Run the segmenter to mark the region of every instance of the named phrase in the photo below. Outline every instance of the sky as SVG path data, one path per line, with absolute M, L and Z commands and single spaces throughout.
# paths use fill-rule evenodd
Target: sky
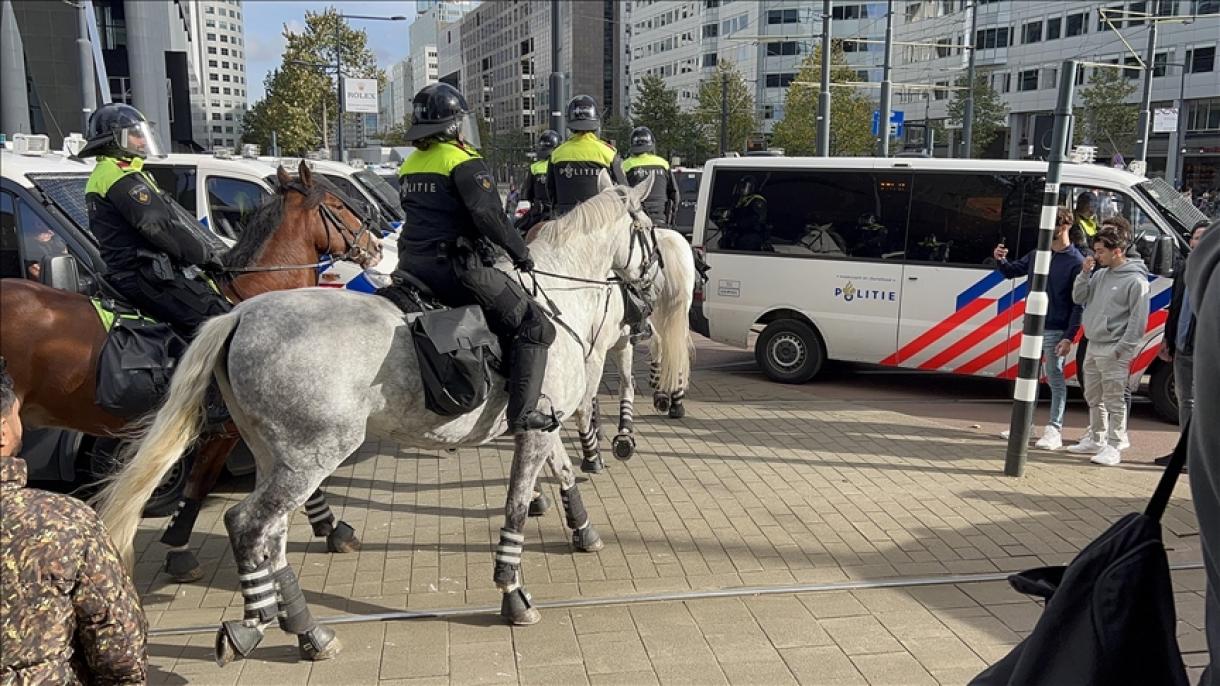
M 383 69 L 408 55 L 408 28 L 415 15 L 415 4 L 413 0 L 366 0 L 359 2 L 349 0 L 315 1 L 261 0 L 245 0 L 243 7 L 248 83 L 248 101 L 251 106 L 264 96 L 263 80 L 267 73 L 279 66 L 285 44 L 282 33 L 285 26 L 296 32 L 303 30 L 306 11 L 322 11 L 333 5 L 346 14 L 406 16 L 408 21 L 364 21 L 355 19 L 347 20 L 350 27 L 367 31 L 369 45 L 376 57 L 378 65 Z

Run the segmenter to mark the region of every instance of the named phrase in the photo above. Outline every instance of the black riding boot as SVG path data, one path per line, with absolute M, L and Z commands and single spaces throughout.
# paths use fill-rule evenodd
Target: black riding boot
M 231 417 L 216 380 L 212 379 L 205 396 L 206 417 L 205 422 L 206 426 L 210 428 L 220 427 L 230 421 Z
M 517 433 L 532 430 L 552 431 L 560 426 L 557 417 L 543 413 L 537 408 L 541 393 L 548 351 L 547 347 L 518 341 L 513 351 L 508 391 L 509 395 L 507 410 L 510 432 Z

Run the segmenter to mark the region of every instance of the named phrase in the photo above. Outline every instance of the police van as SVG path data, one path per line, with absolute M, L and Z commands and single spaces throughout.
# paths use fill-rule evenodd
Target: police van
M 1015 259 L 1036 246 L 1047 162 L 903 158 L 716 158 L 705 165 L 696 211 L 693 244 L 706 255 L 711 278 L 697 298 L 692 320 L 709 338 L 742 348 L 753 347 L 758 365 L 775 382 L 802 383 L 815 377 L 828 359 L 1002 378 L 1015 378 L 1028 285 L 1024 279 L 1008 280 L 996 271 L 992 253 L 998 243 L 1006 244 Z M 1149 373 L 1150 393 L 1159 414 L 1177 421 L 1176 402 L 1172 390 L 1172 366 L 1156 359 L 1169 302 L 1173 265 L 1188 249 L 1183 237 L 1203 216 L 1164 182 L 1101 166 L 1068 163 L 1063 169 L 1059 204 L 1072 208 L 1077 195 L 1087 191 L 1095 195 L 1100 218 L 1118 213 L 1129 220 L 1151 273 L 1151 311 L 1147 332 L 1131 367 L 1133 387 Z M 1079 358 L 1070 356 L 1066 375 L 1075 377 Z

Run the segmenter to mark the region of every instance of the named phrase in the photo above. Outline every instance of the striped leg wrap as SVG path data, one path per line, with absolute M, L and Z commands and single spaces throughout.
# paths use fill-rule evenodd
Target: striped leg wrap
M 684 399 L 686 395 L 686 391 L 685 387 L 681 387 L 681 388 L 670 395 L 671 401 L 675 404 L 681 403 Z
M 296 577 L 291 568 L 287 566 L 275 572 L 272 576 L 276 591 L 276 598 L 278 606 L 278 622 L 281 629 L 291 634 L 301 634 L 310 630 L 316 623 L 308 607 Z
M 619 416 L 619 433 L 633 433 L 633 428 L 634 402 L 632 398 L 624 398 L 620 400 Z
M 167 545 L 177 547 L 187 545 L 202 505 L 202 500 L 184 499 L 178 503 L 178 507 L 171 519 L 168 527 L 161 538 L 161 542 Z
M 650 361 L 649 374 L 649 384 L 652 389 L 659 389 L 660 379 L 660 368 L 661 364 L 659 360 L 655 359 Z
M 494 557 L 495 562 L 493 580 L 498 586 L 514 588 L 519 585 L 518 574 L 521 562 L 521 557 L 523 550 L 524 534 L 503 527 L 500 531 L 500 539 Z
M 571 489 L 560 489 L 561 499 L 565 510 L 567 526 L 571 529 L 576 530 L 583 529 L 589 525 L 588 515 L 583 503 L 578 487 L 574 485 Z
M 587 459 L 591 459 L 597 457 L 598 453 L 598 440 L 596 428 L 591 424 L 587 430 L 580 430 L 579 435 L 582 449 L 583 457 Z
M 264 562 L 257 568 L 249 571 L 239 570 L 239 580 L 244 603 L 244 620 L 256 619 L 260 623 L 268 623 L 277 616 L 275 607 L 277 603 L 275 585 L 269 567 L 270 562 Z
M 305 510 L 315 536 L 328 536 L 333 529 L 335 518 L 328 505 L 322 492 L 319 490 L 314 492 L 305 504 Z

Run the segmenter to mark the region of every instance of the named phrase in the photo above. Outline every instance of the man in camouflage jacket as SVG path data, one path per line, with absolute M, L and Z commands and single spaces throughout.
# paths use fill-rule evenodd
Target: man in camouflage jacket
M 136 593 L 98 517 L 86 505 L 70 497 L 25 487 L 27 475 L 25 461 L 17 458 L 22 434 L 18 402 L 0 357 L 0 684 L 142 684 L 146 682 L 146 621 Z

